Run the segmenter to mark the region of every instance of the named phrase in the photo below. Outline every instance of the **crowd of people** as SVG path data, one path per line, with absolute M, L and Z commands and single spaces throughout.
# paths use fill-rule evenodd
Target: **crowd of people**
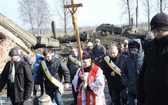
M 82 54 L 82 58 L 80 61 L 77 47 L 71 47 L 70 55 L 69 55 L 67 63 L 64 63 L 58 56 L 56 57 L 53 51 L 49 49 L 45 49 L 42 54 L 36 54 L 36 59 L 33 64 L 30 59 L 27 55 L 22 52 L 19 46 L 14 47 L 9 51 L 10 61 L 7 62 L 2 72 L 0 80 L 0 92 L 7 82 L 7 97 L 10 98 L 13 105 L 24 105 L 25 100 L 32 98 L 32 95 L 36 97 L 37 95 L 37 91 L 40 85 L 41 90 L 40 94 L 39 101 L 46 97 L 50 99 L 50 104 L 55 101 L 55 105 L 64 105 L 62 98 L 63 93 L 64 89 L 68 89 L 70 84 L 72 85 L 72 92 L 74 100 L 71 105 L 106 105 L 106 100 L 104 92 L 105 84 L 106 79 L 111 100 L 111 105 L 168 105 L 168 65 L 166 61 L 168 58 L 168 15 L 164 13 L 157 13 L 152 19 L 150 25 L 152 30 L 146 34 L 145 41 L 143 44 L 140 39 L 136 38 L 132 39 L 126 39 L 118 43 L 113 44 L 109 45 L 107 49 L 102 45 L 100 39 L 95 39 L 95 43 L 91 42 L 86 43 L 87 48 L 83 49 Z M 39 103 L 39 105 L 45 105 L 40 103 Z

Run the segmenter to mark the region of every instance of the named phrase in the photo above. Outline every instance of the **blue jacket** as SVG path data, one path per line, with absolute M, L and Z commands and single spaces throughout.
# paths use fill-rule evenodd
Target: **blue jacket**
M 34 81 L 35 80 L 37 73 L 36 75 L 37 70 L 40 65 L 41 62 L 38 62 L 39 59 L 43 59 L 42 55 L 40 54 L 36 54 L 36 60 L 34 64 L 33 65 L 33 71 L 34 69 L 33 76 Z
M 129 52 L 128 56 L 125 58 L 121 66 L 121 73 L 122 79 L 124 83 L 124 84 L 127 88 L 127 91 L 131 93 L 135 94 L 137 93 L 136 88 L 137 84 L 137 80 L 140 69 L 143 62 L 143 59 L 144 55 L 142 49 L 141 40 L 139 39 L 133 39 L 128 43 L 132 43 L 135 42 L 139 43 L 139 49 L 137 54 L 135 55 L 131 54 L 129 50 Z

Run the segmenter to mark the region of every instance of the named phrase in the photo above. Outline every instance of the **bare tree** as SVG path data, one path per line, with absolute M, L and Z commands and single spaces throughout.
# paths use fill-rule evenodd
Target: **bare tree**
M 153 5 L 152 0 L 143 0 L 142 2 L 142 6 L 143 4 L 145 14 L 148 18 L 148 32 L 150 29 L 150 17 L 153 7 Z
M 122 14 L 123 15 L 128 14 L 129 24 L 130 26 L 131 24 L 131 17 L 133 14 L 133 10 L 134 6 L 133 3 L 134 5 L 133 0 L 121 0 Z
M 168 7 L 168 0 L 157 0 L 157 8 L 159 9 L 160 13 L 164 12 Z
M 67 27 L 69 22 L 70 14 L 69 10 L 65 8 L 64 9 L 64 5 L 66 5 L 70 2 L 67 0 L 54 0 L 54 4 L 56 8 L 55 8 L 54 12 L 60 19 L 63 23 L 64 24 L 63 28 L 64 26 L 64 32 L 66 36 L 67 34 Z
M 136 0 L 136 27 L 138 27 L 138 7 L 139 5 L 138 0 Z
M 23 22 L 31 25 L 31 30 L 33 34 L 38 33 L 38 34 L 41 33 L 42 29 L 47 28 L 45 27 L 50 26 L 50 20 L 51 16 L 49 8 L 49 6 L 46 0 L 19 0 L 18 3 L 19 3 L 19 7 L 20 17 L 22 18 Z

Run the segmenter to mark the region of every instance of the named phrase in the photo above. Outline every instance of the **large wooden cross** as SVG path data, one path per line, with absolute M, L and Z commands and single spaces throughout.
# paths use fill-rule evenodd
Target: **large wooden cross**
M 78 46 L 79 56 L 80 60 L 82 60 L 82 51 L 80 41 L 80 39 L 78 27 L 76 15 L 76 12 L 78 7 L 82 7 L 82 3 L 78 4 L 74 4 L 74 0 L 71 0 L 71 4 L 69 5 L 64 5 L 64 8 L 68 8 L 70 12 L 72 17 L 72 21 L 74 29 L 76 36 Z M 84 71 L 82 67 L 82 74 L 84 74 Z

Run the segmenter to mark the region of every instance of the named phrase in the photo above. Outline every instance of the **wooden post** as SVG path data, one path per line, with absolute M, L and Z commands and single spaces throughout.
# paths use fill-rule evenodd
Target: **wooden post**
M 74 4 L 74 0 L 71 0 L 71 5 L 64 5 L 64 8 L 68 8 L 72 16 L 72 21 L 74 29 L 76 36 L 78 47 L 79 53 L 79 57 L 81 61 L 81 65 L 82 63 L 82 51 L 80 41 L 80 39 L 78 27 L 76 15 L 76 11 L 78 7 L 82 7 L 82 3 L 78 4 Z M 84 71 L 82 65 L 81 66 L 82 70 L 82 74 L 84 74 Z

